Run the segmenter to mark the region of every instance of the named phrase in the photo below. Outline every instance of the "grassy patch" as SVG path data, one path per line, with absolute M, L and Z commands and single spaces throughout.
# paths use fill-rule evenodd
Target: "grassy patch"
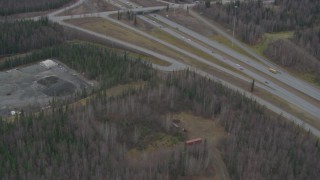
M 141 47 L 154 51 L 184 62 L 188 62 L 192 61 L 192 59 L 173 50 L 167 47 L 156 42 L 146 38 L 136 33 L 126 29 L 107 20 L 100 18 L 83 18 L 81 19 L 67 20 L 66 22 L 92 31 L 107 35 L 132 44 L 137 44 Z
M 264 56 L 263 52 L 266 50 L 269 44 L 270 43 L 280 39 L 288 39 L 292 37 L 293 35 L 293 31 L 285 31 L 287 32 L 271 33 L 265 33 L 263 36 L 261 41 L 257 44 L 251 47 L 256 51 L 256 52 L 263 56 Z
M 225 133 L 224 128 L 215 121 L 212 119 L 205 118 L 191 114 L 191 113 L 182 112 L 173 115 L 173 119 L 177 119 L 181 121 L 180 122 L 179 124 L 181 128 L 183 128 L 187 130 L 187 137 L 191 139 L 192 138 L 201 138 L 205 139 L 211 144 L 217 145 L 221 139 L 223 139 L 226 135 L 226 131 Z
M 162 133 L 156 133 L 151 135 L 153 136 L 149 139 L 153 139 L 153 142 L 150 143 L 145 150 L 145 151 L 150 152 L 158 150 L 165 147 L 171 147 L 181 142 L 182 139 L 177 136 L 173 136 L 168 134 Z
M 262 56 L 265 57 L 264 52 L 268 47 L 269 44 L 277 40 L 282 39 L 288 39 L 292 37 L 294 32 L 292 31 L 285 31 L 287 32 L 271 33 L 273 34 L 269 33 L 264 34 L 261 41 L 257 44 L 253 46 L 251 46 L 254 51 L 255 51 Z M 306 72 L 303 73 L 288 67 L 283 66 L 279 65 L 283 68 L 289 72 L 290 72 L 290 74 L 298 78 L 308 82 L 319 88 L 320 88 L 320 83 L 317 81 L 316 80 L 315 74 L 311 74 Z
M 215 121 L 211 119 L 204 118 L 199 116 L 196 116 L 190 113 L 184 112 L 173 114 L 172 119 L 176 119 L 181 122 L 177 123 L 180 127 L 177 131 L 183 132 L 182 131 L 183 128 L 187 130 L 184 135 L 190 139 L 199 137 L 207 140 L 207 142 L 213 145 L 218 145 L 221 140 L 226 137 L 226 133 L 223 127 Z M 167 134 L 158 132 L 159 133 L 153 133 L 143 138 L 146 139 L 150 139 L 146 142 L 149 142 L 147 148 L 143 149 L 145 151 L 153 151 L 158 150 L 165 147 L 171 147 L 184 141 L 186 139 L 180 133 L 174 134 L 176 135 L 171 134 Z M 139 152 L 141 150 L 134 148 L 129 152 L 134 154 Z
M 317 87 L 320 88 L 320 83 L 317 79 L 316 75 L 315 74 L 305 73 L 299 73 L 298 76 L 302 78 L 300 79 L 302 79 L 311 83 Z
M 228 172 L 220 152 L 217 147 L 220 143 L 222 141 L 226 138 L 227 138 L 227 134 L 223 127 L 216 121 L 213 119 L 205 118 L 198 116 L 196 116 L 190 113 L 186 112 L 179 112 L 181 113 L 174 114 L 173 117 L 175 119 L 181 120 L 180 121 L 179 125 L 187 130 L 187 136 L 189 139 L 196 138 L 201 138 L 206 139 L 209 146 L 213 151 L 213 155 L 214 159 L 213 167 L 215 170 L 215 178 L 213 179 L 222 179 L 223 175 L 228 176 Z

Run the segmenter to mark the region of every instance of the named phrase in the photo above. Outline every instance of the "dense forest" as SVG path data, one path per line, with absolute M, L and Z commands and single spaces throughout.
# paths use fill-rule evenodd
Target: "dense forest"
M 310 28 L 301 29 L 297 29 L 295 32 L 293 40 L 298 46 L 304 49 L 319 60 L 320 63 L 320 27 L 318 22 L 318 26 Z
M 3 55 L 26 52 L 35 49 L 37 49 L 61 43 L 67 39 L 67 37 L 64 32 L 63 27 L 55 23 L 50 22 L 47 18 L 42 18 L 38 21 L 28 20 L 23 20 L 11 22 L 0 22 L 0 56 Z
M 135 59 L 130 59 L 124 54 L 117 54 L 113 51 L 96 45 L 79 43 L 68 43 L 55 47 L 47 48 L 42 51 L 38 51 L 38 55 L 56 58 L 73 68 L 83 73 L 87 77 L 108 85 L 97 90 L 87 99 L 87 103 L 82 105 L 76 104 L 65 105 L 62 101 L 51 101 L 52 109 L 35 114 L 27 114 L 23 113 L 12 122 L 8 122 L 4 119 L 0 121 L 0 176 L 4 179 L 47 179 L 53 176 L 58 179 L 76 179 L 81 178 L 92 179 L 177 179 L 183 177 L 211 177 L 215 172 L 212 168 L 213 159 L 211 146 L 206 143 L 197 146 L 186 147 L 179 145 L 185 138 L 183 133 L 172 128 L 168 114 L 183 112 L 188 112 L 211 119 L 221 124 L 229 134 L 219 147 L 228 170 L 232 179 L 315 179 L 319 178 L 320 161 L 320 145 L 318 139 L 292 123 L 286 121 L 280 116 L 271 115 L 261 106 L 254 101 L 245 97 L 240 93 L 230 90 L 219 83 L 198 75 L 188 70 L 169 73 L 160 73 L 154 70 L 147 64 Z M 138 149 L 142 151 L 157 139 L 158 135 L 166 135 L 174 142 L 172 147 L 163 148 L 154 152 L 144 153 L 144 158 L 137 160 L 129 154 L 132 149 Z M 128 89 L 118 96 L 108 96 L 104 88 L 108 88 L 118 84 L 128 83 L 142 81 L 146 84 L 136 89 Z M 22 63 L 27 63 L 26 57 L 21 57 L 18 61 Z M 108 82 L 109 78 L 114 80 Z
M 225 5 L 219 4 L 221 3 L 214 4 L 209 8 L 202 7 L 201 10 L 205 15 L 226 26 L 231 29 L 233 28 L 233 24 L 236 16 L 236 26 L 235 31 L 237 36 L 242 40 L 250 44 L 254 44 L 258 42 L 265 31 L 269 33 L 284 31 L 290 31 L 303 28 L 311 28 L 320 24 L 320 1 L 312 0 L 276 0 L 274 5 L 263 5 L 261 0 L 256 1 L 249 1 L 241 4 L 239 1 Z
M 58 8 L 69 2 L 74 1 L 72 0 L 0 0 L 0 14 L 1 16 L 5 16 L 14 14 L 27 12 L 42 11 L 51 9 Z

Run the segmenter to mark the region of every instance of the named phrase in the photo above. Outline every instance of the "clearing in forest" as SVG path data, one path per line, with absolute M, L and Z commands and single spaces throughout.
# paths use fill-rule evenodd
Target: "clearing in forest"
M 90 82 L 85 80 L 81 75 L 65 66 L 57 62 L 54 67 L 45 67 L 40 64 L 42 63 L 36 63 L 31 65 L 0 72 L 0 115 L 8 115 L 12 110 L 16 110 L 20 111 L 23 107 L 23 109 L 28 106 L 30 107 L 27 109 L 40 108 L 50 101 L 53 97 L 64 98 L 74 94 L 75 93 L 84 90 L 90 91 L 91 87 Z

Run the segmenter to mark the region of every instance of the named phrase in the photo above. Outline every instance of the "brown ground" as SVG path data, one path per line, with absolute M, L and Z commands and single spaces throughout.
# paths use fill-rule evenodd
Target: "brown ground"
M 201 117 L 193 115 L 194 114 L 184 112 L 180 112 L 182 113 L 174 114 L 172 118 L 180 121 L 181 122 L 177 123 L 180 127 L 185 129 L 187 130 L 186 134 L 189 139 L 198 138 L 202 138 L 207 140 L 208 144 L 213 144 L 211 145 L 217 146 L 219 143 L 226 135 L 224 128 L 215 121 L 214 120 Z
M 223 161 L 223 160 L 217 147 L 221 141 L 223 141 L 227 136 L 227 134 L 222 126 L 212 119 L 203 118 L 203 117 L 196 116 L 192 114 L 184 112 L 180 112 L 182 113 L 175 114 L 173 115 L 173 119 L 177 119 L 181 122 L 177 124 L 182 128 L 184 128 L 187 130 L 186 134 L 189 139 L 198 138 L 206 139 L 208 143 L 209 150 L 213 150 L 213 167 L 215 174 L 214 172 L 215 175 L 213 179 L 223 179 L 222 176 L 221 172 L 222 170 L 226 177 L 228 177 L 228 172 Z M 196 177 L 196 179 L 205 179 L 207 178 L 201 177 Z

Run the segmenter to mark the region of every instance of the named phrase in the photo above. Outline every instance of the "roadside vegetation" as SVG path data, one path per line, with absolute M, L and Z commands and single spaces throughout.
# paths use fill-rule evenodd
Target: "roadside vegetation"
M 274 42 L 278 40 L 284 40 L 292 38 L 294 33 L 291 31 L 287 31 L 289 32 L 270 33 L 266 33 L 262 36 L 261 41 L 253 46 L 253 49 L 258 53 L 261 55 L 264 55 L 264 51 L 269 47 L 269 44 Z
M 75 1 L 73 0 L 0 0 L 0 16 L 6 16 L 14 14 L 29 12 L 42 11 L 58 8 L 70 2 Z

